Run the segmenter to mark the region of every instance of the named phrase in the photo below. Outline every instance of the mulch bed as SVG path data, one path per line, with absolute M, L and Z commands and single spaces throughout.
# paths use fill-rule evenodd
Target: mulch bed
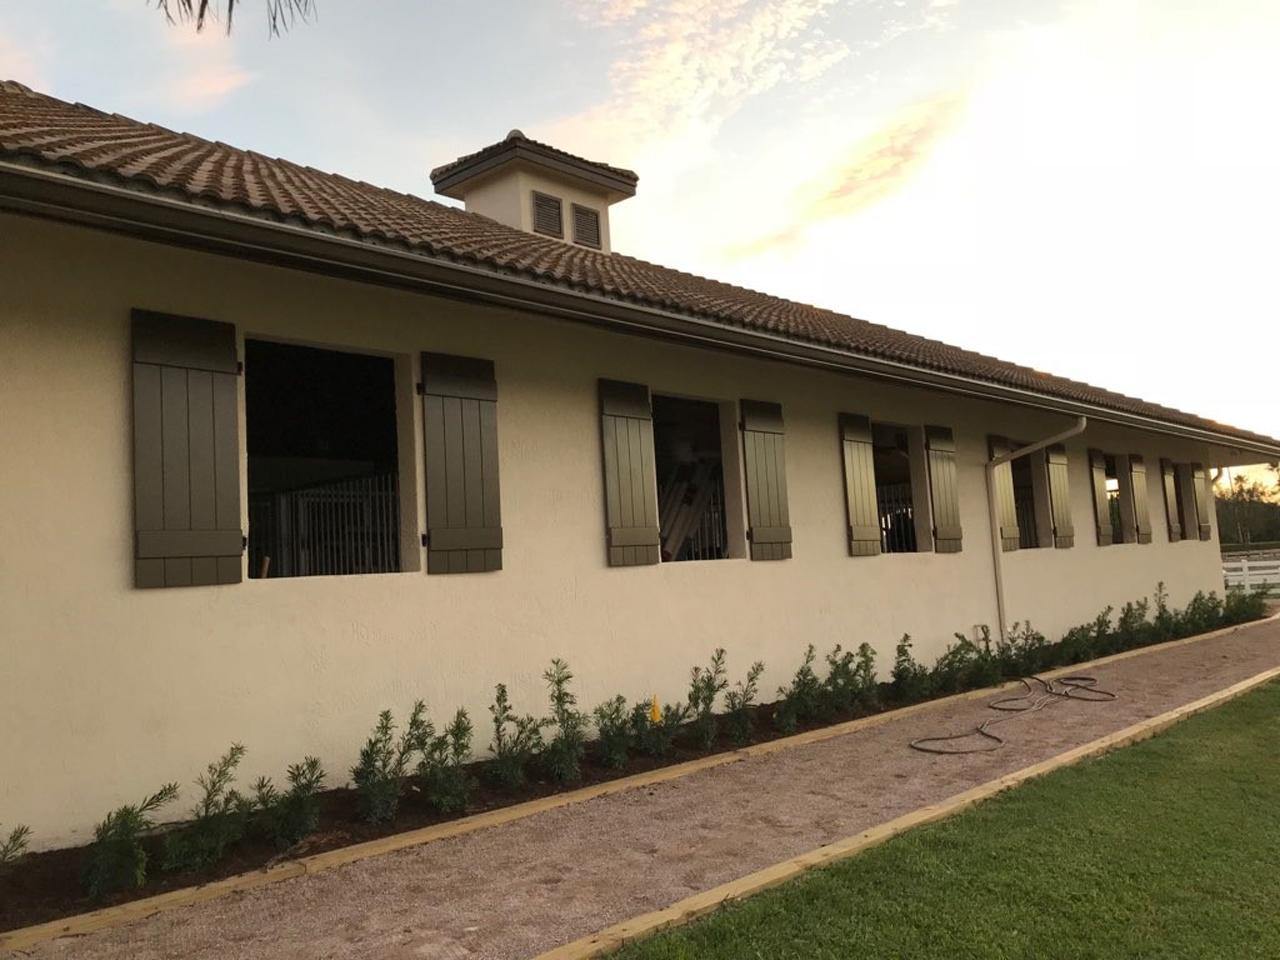
M 712 751 L 697 751 L 679 739 L 668 756 L 661 758 L 633 754 L 622 768 L 604 767 L 589 749 L 582 766 L 582 781 L 568 787 L 534 775 L 520 791 L 495 789 L 484 778 L 485 760 L 468 765 L 477 784 L 464 815 L 441 815 L 430 809 L 412 781 L 407 788 L 394 823 L 372 825 L 359 820 L 356 790 L 348 787 L 327 790 L 320 794 L 321 811 L 319 829 L 296 846 L 282 853 L 270 839 L 252 834 L 231 848 L 221 862 L 205 870 L 164 872 L 159 866 L 163 861 L 163 833 L 147 838 L 148 878 L 143 887 L 92 900 L 85 894 L 82 878 L 88 845 L 29 854 L 0 877 L 0 933 L 216 880 L 287 861 L 552 795 L 570 789 L 598 784 L 738 748 L 723 735 Z M 754 707 L 756 733 L 750 743 L 768 742 L 788 735 L 773 728 L 774 703 Z M 828 723 L 800 725 L 799 730 L 821 728 L 878 712 L 864 710 L 831 717 Z M 881 710 L 903 705 L 886 701 Z

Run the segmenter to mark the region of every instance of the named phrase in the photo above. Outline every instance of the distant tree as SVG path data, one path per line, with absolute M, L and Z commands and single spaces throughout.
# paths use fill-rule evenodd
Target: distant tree
M 156 0 L 156 5 L 171 24 L 182 23 L 194 23 L 196 31 L 202 31 L 207 20 L 218 19 L 220 10 L 225 11 L 226 32 L 231 33 L 234 14 L 241 0 Z M 307 21 L 316 10 L 315 0 L 264 0 L 269 34 L 275 36 L 288 29 L 299 19 Z
M 1217 494 L 1217 507 L 1221 540 L 1226 543 L 1251 543 L 1280 541 L 1280 503 L 1274 502 L 1272 490 L 1262 483 L 1239 475 L 1233 478 L 1228 492 Z

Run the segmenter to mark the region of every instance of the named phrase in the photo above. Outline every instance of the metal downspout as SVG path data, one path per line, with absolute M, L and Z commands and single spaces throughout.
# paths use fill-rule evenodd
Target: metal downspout
M 1080 416 L 1074 426 L 1054 435 L 990 460 L 986 465 L 986 476 L 994 577 L 995 582 L 999 635 L 1000 640 L 1007 639 L 1007 618 L 1002 556 L 1003 552 L 995 490 L 994 476 L 996 468 L 1015 459 L 1025 456 L 1083 433 L 1088 426 L 1088 417 Z

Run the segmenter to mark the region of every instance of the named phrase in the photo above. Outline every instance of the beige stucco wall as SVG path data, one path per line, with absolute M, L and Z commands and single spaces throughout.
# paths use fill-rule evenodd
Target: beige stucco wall
M 314 752 L 341 783 L 377 711 L 424 697 L 438 719 L 463 704 L 471 711 L 482 747 L 490 733 L 486 709 L 495 681 L 509 683 L 517 710 L 543 710 L 542 670 L 553 655 L 568 658 L 584 705 L 611 695 L 683 697 L 689 667 L 723 644 L 735 679 L 753 659 L 765 659 L 767 695 L 794 670 L 805 644 L 875 644 L 886 674 L 898 636 L 911 632 L 922 660 L 937 656 L 955 631 L 996 622 L 983 470 L 987 432 L 1034 440 L 1069 423 L 1061 417 L 615 334 L 592 328 L 188 252 L 6 215 L 0 217 L 0 532 L 0 823 L 30 823 L 39 846 L 82 841 L 106 810 L 176 779 L 191 799 L 191 780 L 234 739 L 248 745 L 244 782 Z M 505 569 L 493 574 L 430 576 L 419 570 L 391 575 L 252 581 L 233 586 L 139 591 L 132 587 L 130 312 L 134 306 L 234 321 L 243 333 L 401 357 L 401 393 L 415 420 L 405 438 L 421 516 L 420 410 L 411 397 L 410 358 L 423 349 L 492 357 L 497 365 Z M 606 567 L 596 379 L 602 376 L 649 383 L 654 391 L 726 400 L 747 397 L 780 401 L 785 409 L 794 560 L 768 563 L 743 559 L 630 568 Z M 1157 471 L 1150 472 L 1153 545 L 1095 547 L 1084 453 L 1087 445 L 1178 459 L 1210 459 L 1196 446 L 1100 426 L 1070 444 L 1077 548 L 1020 552 L 1006 557 L 1010 615 L 1033 620 L 1053 637 L 1107 605 L 1148 594 L 1162 578 L 1177 604 L 1199 589 L 1221 589 L 1217 541 L 1167 544 Z M 951 424 L 957 431 L 965 545 L 963 553 L 848 558 L 835 415 L 841 409 L 899 423 Z
M 573 203 L 598 211 L 600 221 L 601 251 L 610 253 L 609 201 L 604 193 L 590 190 L 564 179 L 555 177 L 530 166 L 514 164 L 505 167 L 486 180 L 467 185 L 465 201 L 466 209 L 528 232 L 532 232 L 532 195 L 536 191 L 560 198 L 562 202 L 563 241 L 569 243 L 573 241 Z

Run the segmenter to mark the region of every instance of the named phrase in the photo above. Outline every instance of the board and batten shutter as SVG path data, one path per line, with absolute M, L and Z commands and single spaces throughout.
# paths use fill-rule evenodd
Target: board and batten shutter
M 1142 456 L 1138 454 L 1129 454 L 1129 467 L 1136 539 L 1138 544 L 1148 544 L 1152 542 L 1152 531 L 1150 517 L 1148 482 L 1145 465 Z
M 1177 498 L 1177 487 L 1175 475 L 1175 465 L 1167 459 L 1161 459 L 1160 464 L 1168 528 L 1168 537 L 1170 542 L 1179 542 L 1183 536 L 1179 514 Z
M 1094 506 L 1097 541 L 1099 546 L 1114 545 L 1114 529 L 1112 523 L 1106 481 L 1106 457 L 1103 452 L 1091 449 L 1088 453 Z
M 1018 522 L 1011 461 L 1007 461 L 993 468 L 992 474 L 1002 550 L 1006 552 L 1015 551 L 1019 548 L 1020 534 Z M 1014 449 L 1008 439 L 991 435 L 988 440 L 991 459 L 1006 456 Z
M 660 532 L 657 504 L 656 471 L 650 394 L 647 385 L 600 379 L 599 388 L 607 533 L 608 564 L 612 566 L 650 565 L 660 562 Z
M 960 519 L 956 447 L 953 431 L 947 427 L 926 425 L 925 430 L 931 505 L 932 509 L 935 550 L 939 553 L 957 553 L 962 551 L 962 529 Z
M 132 311 L 135 556 L 136 587 L 168 587 L 239 583 L 242 579 L 242 549 L 238 420 L 238 369 L 236 328 L 228 323 L 136 310 Z
M 746 494 L 748 513 L 748 536 L 751 560 L 779 560 L 792 558 L 792 534 L 790 526 L 785 464 L 785 440 L 781 404 L 743 399 L 740 404 Z
M 424 419 L 427 572 L 434 574 L 501 571 L 503 536 L 501 518 L 497 429 L 497 388 L 494 364 L 490 360 L 423 352 L 422 357 L 422 387 Z
M 1191 474 L 1198 521 L 1198 533 L 1200 541 L 1209 541 L 1213 535 L 1210 520 L 1209 490 L 1207 482 L 1206 470 L 1202 464 L 1194 462 L 1191 466 Z
M 1066 447 L 1060 443 L 1047 447 L 1045 453 L 1050 493 L 1050 500 L 1054 548 L 1070 548 L 1074 546 L 1074 529 L 1070 499 L 1069 462 Z
M 874 556 L 880 554 L 881 544 L 871 424 L 867 416 L 842 413 L 839 417 L 846 500 L 848 549 L 851 557 Z

